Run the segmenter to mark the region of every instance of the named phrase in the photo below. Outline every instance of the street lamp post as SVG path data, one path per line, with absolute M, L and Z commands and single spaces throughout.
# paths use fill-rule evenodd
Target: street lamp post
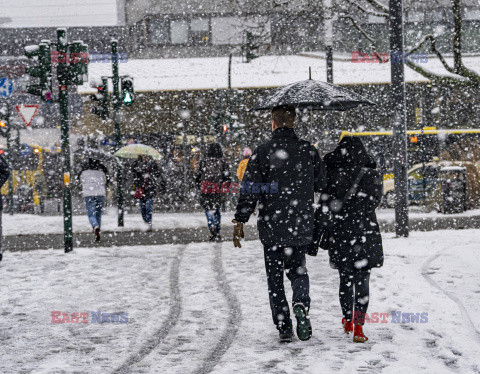
M 405 237 L 409 236 L 408 204 L 407 163 L 406 111 L 405 85 L 404 72 L 404 45 L 403 22 L 403 0 L 389 0 L 390 41 L 391 53 L 391 103 L 393 111 L 393 141 L 395 190 L 395 201 L 396 235 L 400 237 Z

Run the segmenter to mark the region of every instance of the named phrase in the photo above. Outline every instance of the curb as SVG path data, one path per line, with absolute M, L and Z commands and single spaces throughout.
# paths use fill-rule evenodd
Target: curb
M 80 233 L 74 234 L 74 248 L 128 246 L 150 245 L 183 244 L 195 242 L 208 242 L 210 233 L 207 227 L 199 227 L 195 228 L 184 228 L 157 230 L 152 232 L 136 231 L 106 231 L 102 233 L 102 240 L 97 243 L 91 233 Z M 35 235 L 27 235 L 7 236 L 3 238 L 3 251 L 25 251 L 45 249 L 63 249 L 63 234 L 39 234 Z M 456 230 L 480 228 L 480 215 L 465 217 L 452 217 L 418 218 L 410 219 L 410 231 Z M 258 240 L 258 233 L 255 225 L 246 225 L 244 229 L 245 233 L 245 240 Z M 395 225 L 394 221 L 378 220 L 382 232 L 395 232 Z M 224 241 L 230 241 L 231 230 L 224 228 Z

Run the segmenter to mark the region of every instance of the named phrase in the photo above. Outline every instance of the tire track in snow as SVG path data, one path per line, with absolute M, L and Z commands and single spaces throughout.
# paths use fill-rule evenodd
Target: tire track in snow
M 442 254 L 442 249 L 427 259 L 424 263 L 421 270 L 422 275 L 427 281 L 430 285 L 436 288 L 453 301 L 459 307 L 463 321 L 467 328 L 471 333 L 474 339 L 480 344 L 480 332 L 478 331 L 473 323 L 467 310 L 459 298 L 439 285 L 431 278 L 428 270 L 432 262 L 436 259 Z
M 170 269 L 170 273 L 169 277 L 170 281 L 170 308 L 165 320 L 162 324 L 142 346 L 134 353 L 130 354 L 123 364 L 114 371 L 114 373 L 122 374 L 130 372 L 130 368 L 141 361 L 157 347 L 168 335 L 179 319 L 182 309 L 182 302 L 180 294 L 179 279 L 179 274 L 180 264 L 183 257 L 186 245 L 183 245 L 179 250 L 177 255 L 173 259 Z
M 225 298 L 229 309 L 227 323 L 225 328 L 216 345 L 203 361 L 203 365 L 194 373 L 198 374 L 206 374 L 212 372 L 215 367 L 220 361 L 222 357 L 231 345 L 235 338 L 242 320 L 240 304 L 235 294 L 229 285 L 223 265 L 222 254 L 222 243 L 216 243 L 213 249 L 215 251 L 213 260 L 212 261 L 212 267 L 215 274 L 215 278 L 220 290 Z

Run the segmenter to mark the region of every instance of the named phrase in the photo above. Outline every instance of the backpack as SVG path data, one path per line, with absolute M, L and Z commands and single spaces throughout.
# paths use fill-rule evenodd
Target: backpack
M 220 183 L 224 181 L 223 168 L 224 170 L 222 159 L 218 158 L 213 158 L 209 157 L 204 159 L 202 172 L 203 176 L 203 181 L 206 181 Z

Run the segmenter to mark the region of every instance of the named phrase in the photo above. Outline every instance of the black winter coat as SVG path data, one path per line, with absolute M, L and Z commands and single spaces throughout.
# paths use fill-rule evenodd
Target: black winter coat
M 221 191 L 222 183 L 230 182 L 230 176 L 228 167 L 222 158 L 214 157 L 205 157 L 200 163 L 195 180 L 197 188 L 200 192 L 199 203 L 205 209 L 212 210 L 220 208 L 228 195 L 229 191 L 229 185 L 223 192 Z
M 8 179 L 11 173 L 10 168 L 8 164 L 5 160 L 3 156 L 0 156 L 0 188 L 3 187 L 3 186 Z M 3 209 L 3 201 L 1 193 L 0 195 L 0 211 L 4 210 Z
M 327 169 L 327 184 L 321 196 L 323 212 L 330 211 L 330 217 L 321 241 L 321 247 L 329 251 L 331 266 L 335 268 L 362 269 L 368 269 L 382 266 L 384 259 L 381 234 L 377 220 L 375 210 L 379 204 L 382 196 L 382 179 L 380 173 L 375 169 L 376 165 L 372 158 L 367 154 L 360 140 L 353 138 L 344 138 L 335 151 L 326 155 L 324 159 Z M 351 197 L 345 200 L 345 196 L 352 186 L 363 167 L 365 172 L 354 193 Z M 316 218 L 325 219 L 325 214 L 316 214 Z
M 143 187 L 145 191 L 145 198 L 150 199 L 154 198 L 159 188 L 165 188 L 165 182 L 162 176 L 162 172 L 157 162 L 153 160 L 147 162 L 143 162 L 140 160 L 136 160 L 134 163 L 132 168 L 135 188 L 137 189 Z
M 267 191 L 271 185 L 273 193 L 253 193 L 254 189 L 241 192 L 235 215 L 235 219 L 239 222 L 247 222 L 255 207 L 259 200 L 258 231 L 263 245 L 270 246 L 276 245 L 283 246 L 305 246 L 311 243 L 313 238 L 314 205 L 314 192 L 320 192 L 323 188 L 326 181 L 323 163 L 315 147 L 306 141 L 298 139 L 293 129 L 287 128 L 279 128 L 274 131 L 271 140 L 259 146 L 253 153 L 247 166 L 242 183 L 262 183 Z M 278 187 L 278 192 L 274 192 L 275 183 Z

